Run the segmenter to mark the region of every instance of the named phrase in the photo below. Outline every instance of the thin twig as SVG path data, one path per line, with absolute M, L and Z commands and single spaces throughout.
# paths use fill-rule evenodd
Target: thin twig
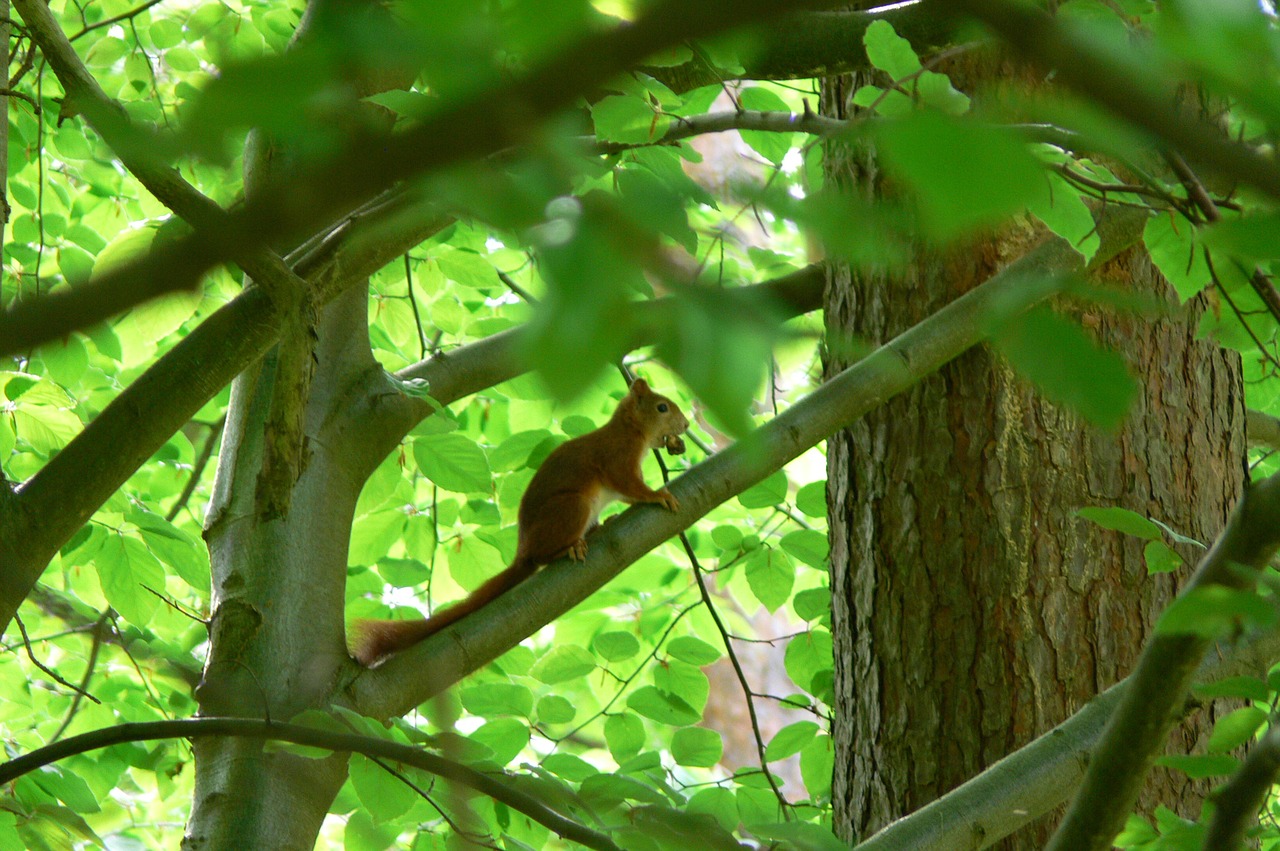
M 97 698 L 66 680 L 53 670 L 36 658 L 23 621 L 16 613 L 13 618 L 19 628 L 29 660 L 44 673 L 60 684 L 77 694 L 88 698 L 95 703 L 101 703 Z
M 84 696 L 88 694 L 88 686 L 95 670 L 104 638 L 108 631 L 106 625 L 109 613 L 105 610 L 95 623 L 92 632 L 92 642 L 88 661 L 85 672 L 67 713 L 58 729 L 50 738 L 49 743 L 56 742 L 69 727 L 78 711 Z M 96 703 L 98 699 L 91 697 Z
M 164 1 L 165 0 L 149 0 L 139 7 L 92 24 L 88 24 L 75 34 L 69 36 L 68 40 L 72 42 L 97 29 L 110 26 L 121 21 L 129 20 Z
M 192 468 L 192 472 L 182 491 L 164 518 L 171 523 L 186 505 L 198 485 L 200 478 L 212 455 L 215 446 L 225 424 L 226 418 L 225 413 L 216 423 L 208 424 L 209 431 L 200 454 Z

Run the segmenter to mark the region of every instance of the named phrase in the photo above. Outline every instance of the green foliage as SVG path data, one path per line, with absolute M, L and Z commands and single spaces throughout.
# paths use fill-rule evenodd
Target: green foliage
M 727 80 L 751 60 L 757 36 L 675 41 L 645 68 L 586 91 L 566 115 L 503 100 L 502 139 L 472 139 L 465 110 L 452 126 L 459 143 L 502 152 L 412 176 L 403 185 L 438 204 L 451 223 L 370 279 L 369 344 L 393 391 L 427 401 L 433 412 L 369 478 L 355 507 L 347 557 L 345 611 L 359 618 L 430 609 L 482 584 L 514 555 L 516 505 L 533 472 L 558 443 L 602 423 L 626 389 L 611 367 L 624 360 L 691 413 L 702 445 L 741 434 L 804 394 L 821 374 L 816 317 L 785 321 L 778 305 L 730 295 L 808 264 L 810 245 L 880 276 L 921 251 L 953 252 L 995 229 L 1062 236 L 1091 260 L 1101 245 L 1091 210 L 1101 201 L 1146 206 L 1145 247 L 1179 301 L 1202 311 L 1200 333 L 1245 353 L 1247 404 L 1280 414 L 1274 323 L 1253 285 L 1277 271 L 1277 214 L 1243 191 L 1207 227 L 1183 182 L 1146 174 L 1142 134 L 1085 104 L 984 97 L 979 106 L 883 19 L 866 29 L 869 82 L 849 97 L 854 116 L 831 150 L 880 155 L 889 185 L 875 202 L 821 178 L 822 148 L 799 132 L 742 131 L 752 157 L 730 159 L 732 179 L 708 178 L 690 141 L 657 142 L 714 110 L 719 84 L 680 92 L 659 70 L 693 58 Z M 828 827 L 834 752 L 828 720 L 834 705 L 824 458 L 815 450 L 714 510 L 679 542 L 656 549 L 591 598 L 448 693 L 439 709 L 386 728 L 349 714 L 314 713 L 326 727 L 424 743 L 489 771 L 631 848 L 738 847 L 736 836 L 796 849 L 837 847 Z M 391 15 L 340 12 L 290 49 L 304 4 L 245 0 L 157 5 L 98 0 L 53 8 L 94 78 L 146 134 L 148 153 L 226 209 L 243 202 L 246 134 L 254 127 L 295 174 L 367 142 L 388 123 L 407 131 L 526 71 L 634 8 L 588 1 L 395 4 Z M 13 754 L 88 729 L 194 713 L 212 595 L 209 556 L 201 540 L 230 393 L 223 388 L 162 445 L 54 556 L 38 593 L 21 610 L 34 655 L 67 681 L 58 683 L 21 652 L 1 653 L 0 727 Z M 26 43 L 12 53 L 7 234 L 0 308 L 78 287 L 188 230 L 164 203 L 129 174 L 41 61 L 25 66 Z M 145 371 L 242 290 L 244 275 L 232 266 L 207 275 L 198 291 L 163 297 L 0 363 L 0 467 L 5 481 L 28 481 Z M 0 806 L 0 847 L 173 847 L 193 796 L 188 744 L 125 744 L 49 767 L 13 783 Z M 1075 2 L 1060 13 L 1091 40 L 1131 52 L 1136 74 L 1178 68 L 1226 105 L 1220 117 L 1233 137 L 1270 147 L 1280 118 L 1273 26 L 1253 3 Z M 355 756 L 320 842 L 354 848 L 454 847 L 453 824 L 506 847 L 542 847 L 554 839 L 525 816 L 482 797 L 421 794 L 378 762 Z M 1138 393 L 1122 357 L 1101 348 L 1082 324 L 1048 308 L 1005 320 L 995 345 L 1046 397 L 1099 426 L 1115 428 Z M 764 753 L 737 764 L 718 721 L 739 695 L 710 685 L 761 609 L 790 624 L 782 652 L 790 696 L 755 697 L 782 718 Z M 486 387 L 443 410 L 413 366 L 519 327 L 518 356 L 536 372 Z M 1162 633 L 1216 638 L 1276 621 L 1271 596 L 1203 588 L 1183 597 L 1159 620 Z M 1181 571 L 1184 537 L 1132 511 L 1083 507 L 1082 518 L 1141 540 L 1149 573 Z M 1229 752 L 1262 730 L 1262 711 L 1251 704 L 1221 718 L 1205 754 L 1163 758 L 1194 777 L 1224 776 L 1237 765 Z M 741 110 L 805 114 L 816 100 L 814 84 L 750 81 L 734 94 Z M 1181 847 L 1201 829 L 1164 811 L 1153 826 L 1132 820 L 1119 844 Z M 1200 687 L 1202 695 L 1270 701 L 1276 683 L 1246 677 Z M 800 765 L 783 783 L 789 822 L 762 774 L 789 759 Z M 668 320 L 652 348 L 634 349 L 658 297 Z M 405 769 L 403 779 L 430 790 L 433 778 Z M 723 633 L 702 600 L 704 586 L 726 625 Z M 79 699 L 69 684 L 83 682 L 100 703 Z M 696 447 L 671 472 L 703 458 Z M 319 759 L 318 749 L 278 748 Z M 1140 21 L 1151 37 L 1129 37 Z

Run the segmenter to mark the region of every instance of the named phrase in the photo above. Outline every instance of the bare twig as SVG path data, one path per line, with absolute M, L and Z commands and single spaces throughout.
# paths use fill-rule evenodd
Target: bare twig
M 207 424 L 209 432 L 200 453 L 193 466 L 191 474 L 178 497 L 165 516 L 166 521 L 172 522 L 187 504 L 198 485 L 203 472 L 211 458 L 226 421 L 225 413 L 216 423 Z
M 19 628 L 28 658 L 34 665 L 52 679 L 70 690 L 79 696 L 87 697 L 95 703 L 101 703 L 97 698 L 68 681 L 38 659 L 35 654 L 22 619 L 15 615 L 14 620 Z

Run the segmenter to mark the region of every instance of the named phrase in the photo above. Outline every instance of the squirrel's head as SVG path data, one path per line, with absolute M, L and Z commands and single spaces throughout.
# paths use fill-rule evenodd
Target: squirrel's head
M 669 398 L 653 392 L 645 380 L 637 378 L 631 385 L 626 402 L 647 436 L 652 447 L 657 448 L 665 446 L 670 449 L 673 443 L 678 443 L 678 436 L 687 430 L 689 422 L 676 403 Z

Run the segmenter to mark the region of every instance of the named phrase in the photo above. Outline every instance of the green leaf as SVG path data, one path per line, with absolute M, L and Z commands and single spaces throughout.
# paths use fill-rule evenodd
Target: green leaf
M 784 158 L 792 146 L 794 134 L 761 131 L 743 130 L 740 135 L 744 141 L 767 161 L 780 166 Z M 759 86 L 752 86 L 741 91 L 739 101 L 743 110 L 789 112 L 789 107 L 783 99 L 772 90 Z
M 885 122 L 876 129 L 884 162 L 896 176 L 914 189 L 919 202 L 922 224 L 940 240 L 948 241 L 979 228 L 991 226 L 1025 208 L 1035 198 L 1043 171 L 1022 140 L 1007 130 L 955 119 L 933 112 L 917 112 L 903 119 Z
M 129 514 L 128 519 L 138 526 L 142 539 L 152 553 L 175 570 L 180 578 L 197 591 L 207 595 L 211 587 L 211 568 L 207 549 L 203 543 L 177 528 L 160 516 L 146 512 L 136 511 Z
M 665 132 L 671 120 L 668 116 L 659 116 L 643 98 L 630 95 L 612 95 L 601 99 L 592 105 L 591 112 L 597 136 L 600 140 L 624 143 L 646 143 L 660 137 Z
M 1193 690 L 1196 695 L 1208 699 L 1223 697 L 1231 697 L 1254 701 L 1268 701 L 1269 690 L 1266 682 L 1257 677 L 1247 676 L 1240 676 L 1227 678 L 1210 683 L 1196 685 Z
M 783 550 L 793 557 L 807 565 L 821 569 L 826 569 L 829 550 L 827 536 L 820 532 L 806 529 L 801 529 L 789 533 L 783 537 L 780 543 Z
M 348 816 L 343 832 L 342 844 L 344 851 L 384 851 L 394 843 L 397 833 L 395 823 L 387 824 L 376 824 L 369 813 L 358 810 Z
M 787 848 L 799 851 L 848 851 L 848 845 L 839 840 L 832 832 L 830 828 L 823 825 L 804 822 L 776 822 L 771 824 L 754 824 L 749 827 L 753 834 L 764 839 L 782 840 Z
M 1171 754 L 1161 756 L 1156 759 L 1155 764 L 1175 769 L 1194 779 L 1202 779 L 1211 777 L 1230 776 L 1239 768 L 1239 759 L 1225 755 L 1191 755 Z
M 908 41 L 897 34 L 891 24 L 883 19 L 872 22 L 866 29 L 863 39 L 868 59 L 873 66 L 882 70 L 895 80 L 900 80 L 920 70 L 922 66 L 914 50 Z
M 357 518 L 353 521 L 348 558 L 348 563 L 354 565 L 372 565 L 387 554 L 393 544 L 403 538 L 407 522 L 407 515 L 402 510 L 394 509 L 369 513 Z
M 1206 745 L 1207 752 L 1211 754 L 1219 754 L 1228 752 L 1252 740 L 1257 732 L 1267 722 L 1267 712 L 1253 706 L 1247 706 L 1235 710 L 1217 719 L 1214 724 L 1213 730 Z
M 1045 224 L 1052 232 L 1061 237 L 1083 254 L 1086 260 L 1091 260 L 1101 244 L 1093 216 L 1080 193 L 1056 172 L 1045 172 L 1041 177 L 1039 185 L 1044 189 L 1028 202 L 1028 210 Z
M 689 847 L 689 837 L 696 837 L 697 847 L 709 851 L 740 851 L 743 846 L 730 834 L 722 829 L 713 816 L 682 811 L 674 808 L 664 802 L 660 805 L 635 807 L 629 812 L 628 817 L 630 823 L 642 837 L 665 849 L 683 849 Z M 625 847 L 636 847 L 628 834 L 621 834 Z
M 694 724 L 699 720 L 700 714 L 681 698 L 664 692 L 653 686 L 644 686 L 632 693 L 627 702 L 628 708 L 640 715 L 644 716 L 661 723 L 679 726 Z
M 1130 814 L 1123 829 L 1113 842 L 1116 847 L 1123 848 L 1140 847 L 1145 844 L 1159 839 L 1159 835 L 1151 825 L 1144 819 L 1136 814 Z
M 613 808 L 627 801 L 636 801 L 653 804 L 662 804 L 665 800 L 661 794 L 649 786 L 633 778 L 614 774 L 600 773 L 585 779 L 580 786 L 580 796 L 590 810 Z
M 436 255 L 435 260 L 447 278 L 461 285 L 483 290 L 501 287 L 502 283 L 495 269 L 489 260 L 471 251 L 454 249 L 442 251 Z
M 183 41 L 182 26 L 172 19 L 162 18 L 152 22 L 148 29 L 148 33 L 154 46 L 161 49 L 170 48 L 178 45 Z
M 599 634 L 592 641 L 592 647 L 595 652 L 607 661 L 619 661 L 630 658 L 640 651 L 639 641 L 630 632 L 611 631 Z
M 739 817 L 735 796 L 731 790 L 720 787 L 711 787 L 699 791 L 690 798 L 686 806 L 686 812 L 711 815 L 723 829 L 732 831 L 737 827 Z
M 719 733 L 703 727 L 687 727 L 676 730 L 672 738 L 671 747 L 672 757 L 678 765 L 698 767 L 711 767 L 719 763 L 723 750 L 723 744 Z
M 100 39 L 90 48 L 85 57 L 85 64 L 93 68 L 105 68 L 122 59 L 130 48 L 123 39 L 109 36 Z
M 706 642 L 693 636 L 679 636 L 666 644 L 666 650 L 671 656 L 694 666 L 701 667 L 711 664 L 721 658 L 722 653 L 714 647 Z
M 815 620 L 830 614 L 831 608 L 831 593 L 827 586 L 810 589 L 797 593 L 792 600 L 792 606 L 797 615 L 805 620 Z
M 111 605 L 128 621 L 138 627 L 146 626 L 161 602 L 148 588 L 160 593 L 164 592 L 164 572 L 160 563 L 141 540 L 119 534 L 109 535 L 96 556 L 98 575 L 103 594 Z
M 492 477 L 487 458 L 482 448 L 474 441 L 456 432 L 420 437 L 413 441 L 413 454 L 421 472 L 441 488 L 460 493 L 489 493 L 492 489 Z
M 494 472 L 507 472 L 523 468 L 527 465 L 534 449 L 552 436 L 548 429 L 535 429 L 520 432 L 509 437 L 492 450 L 489 455 L 489 461 Z
M 796 507 L 807 516 L 825 519 L 827 515 L 826 496 L 826 480 L 821 480 L 804 485 L 797 491 L 795 499 Z
M 825 630 L 816 629 L 793 638 L 788 644 L 784 656 L 784 665 L 788 674 L 796 685 L 811 694 L 815 694 L 815 680 L 821 672 L 833 669 L 831 634 Z
M 1263 213 L 1230 220 L 1222 220 L 1207 227 L 1203 233 L 1204 243 L 1215 250 L 1222 251 L 1251 264 L 1258 261 L 1280 258 L 1280 215 L 1273 213 Z
M 505 682 L 495 682 L 466 687 L 461 690 L 459 695 L 463 708 L 474 715 L 490 718 L 508 715 L 526 717 L 531 714 L 533 706 L 533 696 L 531 691 L 523 685 Z
M 1183 562 L 1178 554 L 1161 541 L 1149 541 L 1144 548 L 1144 558 L 1149 574 L 1165 573 L 1174 571 L 1181 567 Z
M 363 807 L 376 825 L 398 818 L 407 813 L 417 799 L 417 793 L 411 788 L 369 758 L 359 754 L 353 754 L 349 766 L 351 783 Z
M 1143 240 L 1152 260 L 1177 293 L 1181 301 L 1185 303 L 1211 283 L 1209 270 L 1196 238 L 1195 229 L 1188 223 L 1180 221 L 1173 215 L 1156 215 L 1147 221 L 1144 230 Z
M 1150 520 L 1130 510 L 1119 507 L 1098 507 L 1090 506 L 1078 510 L 1077 515 L 1103 528 L 1152 541 L 1158 540 L 1162 537 L 1160 528 Z
M 46 766 L 41 769 L 28 775 L 33 783 L 50 796 L 64 803 L 68 808 L 77 813 L 96 813 L 101 811 L 97 797 L 82 778 L 56 766 Z
M 580 782 L 600 772 L 594 767 L 579 757 L 570 754 L 560 753 L 548 755 L 542 762 L 542 766 L 557 776 L 572 782 Z
M 801 752 L 800 763 L 801 776 L 812 799 L 816 801 L 823 800 L 830 796 L 834 764 L 834 747 L 832 738 L 827 735 L 816 736 Z
M 795 581 L 795 571 L 794 566 L 786 555 L 770 548 L 761 548 L 753 553 L 746 563 L 745 570 L 747 581 L 754 595 L 770 613 L 775 612 L 790 596 Z
M 469 738 L 486 746 L 492 751 L 494 760 L 498 764 L 504 766 L 516 757 L 530 743 L 530 730 L 524 722 L 511 718 L 500 718 L 488 722 L 471 734 Z
M 71 334 L 62 340 L 49 342 L 39 347 L 39 354 L 54 381 L 66 388 L 77 384 L 88 366 L 89 360 L 88 352 L 79 334 Z
M 1156 633 L 1163 635 L 1189 634 L 1211 639 L 1228 634 L 1241 626 L 1256 627 L 1267 627 L 1276 621 L 1276 610 L 1271 602 L 1254 592 L 1211 585 L 1185 591 L 1167 607 L 1156 624 Z
M 738 501 L 744 508 L 755 509 L 773 507 L 786 501 L 788 489 L 787 477 L 785 470 L 779 470 L 762 481 L 739 494 Z
M 697 252 L 698 237 L 695 231 L 690 227 L 683 198 L 674 192 L 647 169 L 635 167 L 623 169 L 616 174 L 616 181 L 622 204 L 627 212 L 641 225 L 668 236 L 692 254 Z
M 582 648 L 574 645 L 565 645 L 553 649 L 535 664 L 530 673 L 541 682 L 550 685 L 584 677 L 595 670 L 596 662 L 589 652 Z
M 499 553 L 490 545 L 476 536 L 465 536 L 447 549 L 449 574 L 460 586 L 468 591 L 473 591 L 498 572 L 501 566 Z
M 645 733 L 643 722 L 635 715 L 628 713 L 607 716 L 604 726 L 605 740 L 614 759 L 620 764 L 638 754 L 645 742 Z
M 572 722 L 576 715 L 576 709 L 570 701 L 559 695 L 548 695 L 541 698 L 537 703 L 536 712 L 539 723 L 546 724 L 563 724 Z
M 1112 430 L 1117 429 L 1138 393 L 1138 386 L 1120 355 L 1100 348 L 1077 324 L 1044 307 L 1037 307 L 1008 323 L 992 341 L 1018 372 L 1031 381 L 1049 400 L 1068 406 L 1095 425 Z
M 816 723 L 809 721 L 802 721 L 793 723 L 781 729 L 770 741 L 766 749 L 765 759 L 769 762 L 773 762 L 784 759 L 798 753 L 810 743 L 818 733 L 820 729 Z
M 694 711 L 700 714 L 705 707 L 710 689 L 708 677 L 696 666 L 671 658 L 653 668 L 654 685 L 665 694 L 676 696 L 684 703 L 689 705 Z

